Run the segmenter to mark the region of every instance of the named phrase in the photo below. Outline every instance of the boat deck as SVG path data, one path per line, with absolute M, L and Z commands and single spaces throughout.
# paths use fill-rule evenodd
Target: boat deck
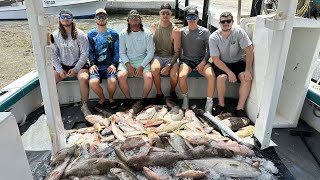
M 299 126 L 293 130 L 298 130 L 311 131 L 312 133 L 311 137 L 306 137 L 305 142 L 298 136 L 294 136 L 290 135 L 290 129 L 274 129 L 272 135 L 272 140 L 279 146 L 270 148 L 261 151 L 256 148 L 256 154 L 272 161 L 279 170 L 277 177 L 279 179 L 293 180 L 294 179 L 302 179 L 315 180 L 320 178 L 320 167 L 308 149 L 308 146 L 317 158 L 320 159 L 320 151 L 316 151 L 320 148 L 320 134 L 316 131 L 308 126 L 304 121 L 300 121 Z M 27 151 L 26 153 L 35 180 L 36 179 L 44 179 L 50 158 L 50 151 Z M 80 109 L 80 104 L 71 104 L 69 105 L 65 105 L 61 107 L 61 111 L 65 129 L 79 128 L 87 126 Z M 26 124 L 20 127 L 21 136 L 44 112 L 43 106 L 29 115 Z M 236 106 L 237 99 L 227 99 L 225 104 L 229 107 L 227 111 L 233 112 Z M 205 99 L 200 100 L 190 100 L 190 105 L 196 104 L 200 108 L 204 108 Z M 92 108 L 96 101 L 89 101 L 89 108 Z M 217 99 L 215 99 L 213 104 L 217 104 Z M 109 108 L 107 111 L 112 112 Z M 120 103 L 121 99 L 117 102 Z

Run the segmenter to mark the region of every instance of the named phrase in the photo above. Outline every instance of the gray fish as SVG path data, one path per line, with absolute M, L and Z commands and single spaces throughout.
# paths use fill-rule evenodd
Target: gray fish
M 51 163 L 49 164 L 54 165 L 57 163 L 61 161 L 65 161 L 63 160 L 68 156 L 73 156 L 74 153 L 77 147 L 75 144 L 74 146 L 73 146 L 66 148 L 62 149 L 55 154 L 51 157 Z
M 177 106 L 177 104 L 169 99 L 170 98 L 166 98 L 165 102 L 166 100 L 166 106 L 170 109 L 171 109 L 175 106 Z
M 149 164 L 149 166 L 169 166 L 175 163 L 180 160 L 183 160 L 188 158 L 187 155 L 186 155 L 182 153 L 178 153 L 167 151 L 163 152 L 151 152 L 149 155 L 150 159 Z
M 151 107 L 141 112 L 137 115 L 136 120 L 147 120 L 152 119 L 152 118 L 156 112 L 156 111 L 155 107 Z
M 146 143 L 142 138 L 138 137 L 130 137 L 132 138 L 127 138 L 121 146 L 120 149 L 123 151 L 132 149 L 136 147 L 140 147 L 146 144 Z
M 170 133 L 169 135 L 170 137 L 168 139 L 169 144 L 177 151 L 181 153 L 183 153 L 188 149 L 184 139 L 179 135 L 174 133 Z
M 246 157 L 247 156 L 251 157 L 252 156 L 256 153 L 246 146 L 236 143 L 238 142 L 232 141 L 225 142 L 223 141 L 214 141 L 214 140 L 210 142 L 209 146 L 212 147 L 219 149 L 226 149 L 232 151 L 234 154 L 244 156 Z
M 179 121 L 183 119 L 184 115 L 183 110 L 178 106 L 174 106 L 164 117 L 164 119 L 168 119 L 174 121 Z
M 167 106 L 157 106 L 155 107 L 156 111 L 156 112 L 152 118 L 152 119 L 157 120 L 162 118 L 167 114 L 168 110 L 166 107 Z
M 213 157 L 232 157 L 233 155 L 232 151 L 225 149 L 218 149 L 202 145 L 200 146 L 194 147 L 194 148 L 187 151 L 186 150 L 186 155 L 191 159 L 197 159 Z
M 142 101 L 139 101 L 135 103 L 129 111 L 129 114 L 133 115 L 134 116 L 135 116 L 144 109 L 144 105 L 143 105 Z
M 90 158 L 104 158 L 106 157 L 115 150 L 114 147 L 120 144 L 120 141 L 114 141 L 114 142 L 104 149 L 94 154 L 90 155 Z
M 71 158 L 70 156 L 67 156 L 64 161 L 64 162 L 57 166 L 49 175 L 46 179 L 47 180 L 59 180 L 63 174 Z
M 118 167 L 119 165 L 120 164 L 116 161 L 106 159 L 102 158 L 93 158 L 85 160 L 79 162 L 74 165 L 71 169 L 65 170 L 64 177 L 70 176 L 74 176 L 81 177 L 91 175 L 102 175 L 108 173 L 111 168 Z
M 113 175 L 117 176 L 120 180 L 138 180 L 138 178 L 133 174 L 123 169 L 119 168 L 111 168 L 110 171 Z
M 163 179 L 159 176 L 157 174 L 147 167 L 143 167 L 143 170 L 144 174 L 148 180 L 160 180 Z
M 232 114 L 228 112 L 226 113 L 224 113 L 217 115 L 218 118 L 222 120 L 226 119 L 233 116 L 232 115 Z
M 231 130 L 236 131 L 241 128 L 247 126 L 250 122 L 251 121 L 247 118 L 243 117 L 230 117 L 228 118 L 221 121 L 221 122 L 230 128 Z
M 177 177 L 185 178 L 200 179 L 206 177 L 209 173 L 209 171 L 204 171 L 206 172 L 194 170 L 189 170 L 187 171 L 186 171 L 176 174 Z
M 145 154 L 138 154 L 140 155 L 136 155 L 129 159 L 127 163 L 129 166 L 135 170 L 139 170 L 138 171 L 142 170 L 144 166 L 149 166 L 150 162 L 150 156 Z
M 78 179 L 80 180 L 112 180 L 106 175 L 89 175 L 91 176 L 87 176 L 80 178 Z
M 259 169 L 253 167 L 249 164 L 248 163 L 232 159 L 226 158 L 205 158 L 207 159 L 189 160 L 185 160 L 184 162 L 200 169 L 211 169 L 215 171 L 216 172 L 228 177 L 256 177 L 260 175 L 261 175 L 261 173 Z
M 125 163 L 129 162 L 128 161 L 128 159 L 125 154 L 121 149 L 116 148 L 114 149 L 117 156 L 119 160 L 120 160 Z
M 109 126 L 110 122 L 109 119 L 107 119 L 99 115 L 87 115 L 85 118 L 88 122 L 92 124 L 99 123 L 101 125 L 106 127 Z

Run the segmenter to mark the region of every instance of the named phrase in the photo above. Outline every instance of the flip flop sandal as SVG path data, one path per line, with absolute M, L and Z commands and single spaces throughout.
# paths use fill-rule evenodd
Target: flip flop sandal
M 98 104 L 94 105 L 93 110 L 96 112 L 101 112 L 102 109 L 103 111 L 104 103 L 103 104 L 97 103 Z
M 115 110 L 118 108 L 117 104 L 114 100 L 114 102 L 111 102 L 110 105 L 110 109 Z

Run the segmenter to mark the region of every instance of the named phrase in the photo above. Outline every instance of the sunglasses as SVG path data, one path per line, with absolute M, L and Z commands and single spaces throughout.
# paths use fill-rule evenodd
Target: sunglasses
M 164 11 L 159 13 L 161 13 L 161 15 L 170 15 L 170 12 L 168 11 Z
M 60 15 L 60 19 L 68 19 L 69 20 L 73 18 L 73 16 L 69 15 Z
M 102 20 L 108 19 L 107 18 L 107 16 L 103 15 L 96 15 L 95 18 L 99 20 L 103 19 Z
M 140 18 L 140 15 L 132 15 L 128 16 L 128 19 L 136 19 Z
M 193 20 L 197 20 L 198 16 L 196 15 L 190 15 L 186 17 L 186 20 L 190 20 L 188 21 Z
M 230 20 L 223 20 L 219 22 L 222 24 L 226 24 L 227 23 L 228 24 L 232 22 L 232 20 L 228 19 Z

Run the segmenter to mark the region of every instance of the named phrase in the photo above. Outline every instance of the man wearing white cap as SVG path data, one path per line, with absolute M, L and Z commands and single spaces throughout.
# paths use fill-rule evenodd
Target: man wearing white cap
M 93 29 L 88 32 L 89 45 L 90 77 L 90 86 L 92 90 L 96 93 L 99 98 L 99 102 L 94 106 L 94 110 L 100 111 L 104 108 L 105 104 L 105 98 L 102 87 L 100 85 L 102 78 L 107 78 L 107 87 L 109 95 L 110 109 L 114 110 L 117 109 L 117 104 L 113 97 L 116 90 L 117 78 L 117 72 L 116 68 L 119 62 L 119 36 L 117 32 L 111 28 L 107 28 L 108 16 L 106 10 L 101 8 L 96 10 L 95 20 L 98 27 Z

